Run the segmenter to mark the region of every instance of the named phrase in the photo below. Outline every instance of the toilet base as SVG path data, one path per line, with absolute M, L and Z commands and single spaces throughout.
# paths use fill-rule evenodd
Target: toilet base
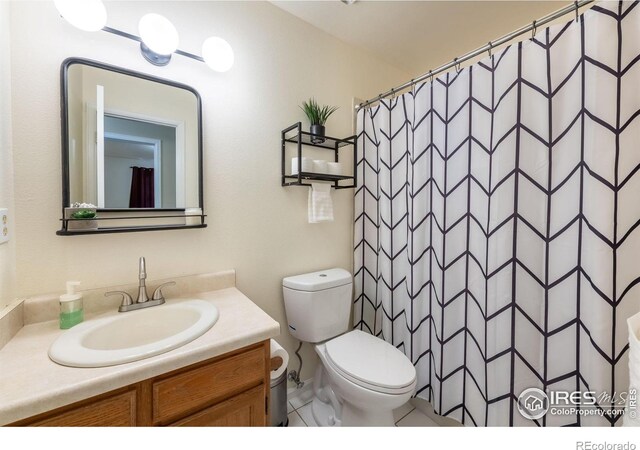
M 318 397 L 314 397 L 311 406 L 313 417 L 316 422 L 317 426 L 336 426 L 335 417 L 335 412 L 333 408 L 327 403 L 321 401 Z
M 395 426 L 394 418 L 392 411 L 365 411 L 345 403 L 341 404 L 340 416 L 337 415 L 335 410 L 330 402 L 323 402 L 319 396 L 314 396 L 311 406 L 313 416 L 318 426 L 345 426 L 349 427 L 374 426 L 382 427 L 391 426 Z M 332 389 L 328 386 L 324 386 L 323 391 L 325 394 L 327 389 Z
M 317 425 L 322 426 L 341 426 L 342 420 L 341 421 L 342 404 L 335 394 L 328 381 L 327 374 L 321 363 L 316 370 L 313 386 L 314 396 L 312 403 L 312 413 Z
M 314 395 L 311 407 L 314 419 L 318 426 L 349 426 L 353 427 L 368 426 L 395 426 L 392 410 L 364 410 L 347 403 L 337 396 L 329 381 L 329 376 L 321 363 L 316 370 L 313 387 Z

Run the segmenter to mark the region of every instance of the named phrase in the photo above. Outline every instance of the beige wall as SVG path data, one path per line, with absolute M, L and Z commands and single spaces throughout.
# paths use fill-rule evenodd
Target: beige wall
M 13 158 L 11 131 L 11 86 L 9 32 L 10 26 L 10 5 L 5 2 L 0 2 L 0 208 L 10 208 L 10 228 L 13 229 L 14 196 L 13 187 Z M 8 243 L 0 245 L 0 310 L 16 297 L 15 288 L 15 238 Z
M 177 55 L 168 67 L 158 68 L 146 63 L 134 42 L 102 32 L 88 33 L 75 29 L 60 18 L 52 2 L 16 2 L 11 4 L 13 123 L 16 210 L 17 296 L 62 291 L 66 279 L 81 279 L 84 289 L 136 281 L 138 256 L 146 256 L 150 279 L 236 268 L 238 288 L 284 326 L 279 340 L 292 354 L 297 343 L 287 334 L 280 282 L 284 276 L 335 266 L 351 269 L 352 249 L 352 189 L 333 192 L 336 221 L 330 224 L 307 224 L 307 188 L 280 186 L 280 130 L 304 117 L 297 105 L 309 97 L 341 107 L 328 122 L 328 134 L 342 136 L 352 134 L 351 97 L 369 98 L 409 76 L 318 30 L 266 2 L 106 2 L 110 26 L 137 34 L 137 22 L 144 13 L 155 11 L 170 18 L 181 34 L 181 49 L 199 54 L 200 43 L 211 34 L 226 38 L 234 49 L 236 61 L 231 71 L 219 75 L 200 63 Z M 203 230 L 177 231 L 67 237 L 58 237 L 61 198 L 59 68 L 64 59 L 71 56 L 84 57 L 178 81 L 193 86 L 202 95 L 205 169 L 205 204 L 209 227 Z M 303 378 L 312 376 L 315 356 L 306 345 Z

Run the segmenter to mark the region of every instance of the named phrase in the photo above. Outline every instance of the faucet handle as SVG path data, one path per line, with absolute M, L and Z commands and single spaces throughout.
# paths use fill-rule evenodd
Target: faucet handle
M 131 296 L 131 295 L 124 291 L 109 291 L 104 294 L 105 297 L 110 296 L 117 295 L 121 295 L 122 297 L 122 302 L 120 308 L 122 308 L 126 306 L 129 306 L 133 304 L 133 300 Z
M 162 289 L 167 286 L 171 286 L 176 285 L 176 281 L 171 281 L 162 284 L 156 288 L 153 294 L 152 299 L 153 300 L 164 300 L 164 295 L 163 297 Z

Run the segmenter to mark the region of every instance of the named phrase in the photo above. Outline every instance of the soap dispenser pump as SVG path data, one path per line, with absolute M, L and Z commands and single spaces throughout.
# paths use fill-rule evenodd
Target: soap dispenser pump
M 60 296 L 60 308 L 59 323 L 60 329 L 68 329 L 82 322 L 83 320 L 83 307 L 82 294 L 76 292 L 76 287 L 80 285 L 80 282 L 76 281 L 68 281 L 66 284 L 67 293 Z

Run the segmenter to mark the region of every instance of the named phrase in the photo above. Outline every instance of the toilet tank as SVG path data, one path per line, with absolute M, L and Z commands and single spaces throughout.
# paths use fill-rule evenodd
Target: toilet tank
M 352 278 L 350 273 L 343 269 L 336 268 L 289 277 L 283 279 L 283 292 L 289 332 L 300 341 L 315 343 L 324 341 L 348 331 L 352 299 Z

